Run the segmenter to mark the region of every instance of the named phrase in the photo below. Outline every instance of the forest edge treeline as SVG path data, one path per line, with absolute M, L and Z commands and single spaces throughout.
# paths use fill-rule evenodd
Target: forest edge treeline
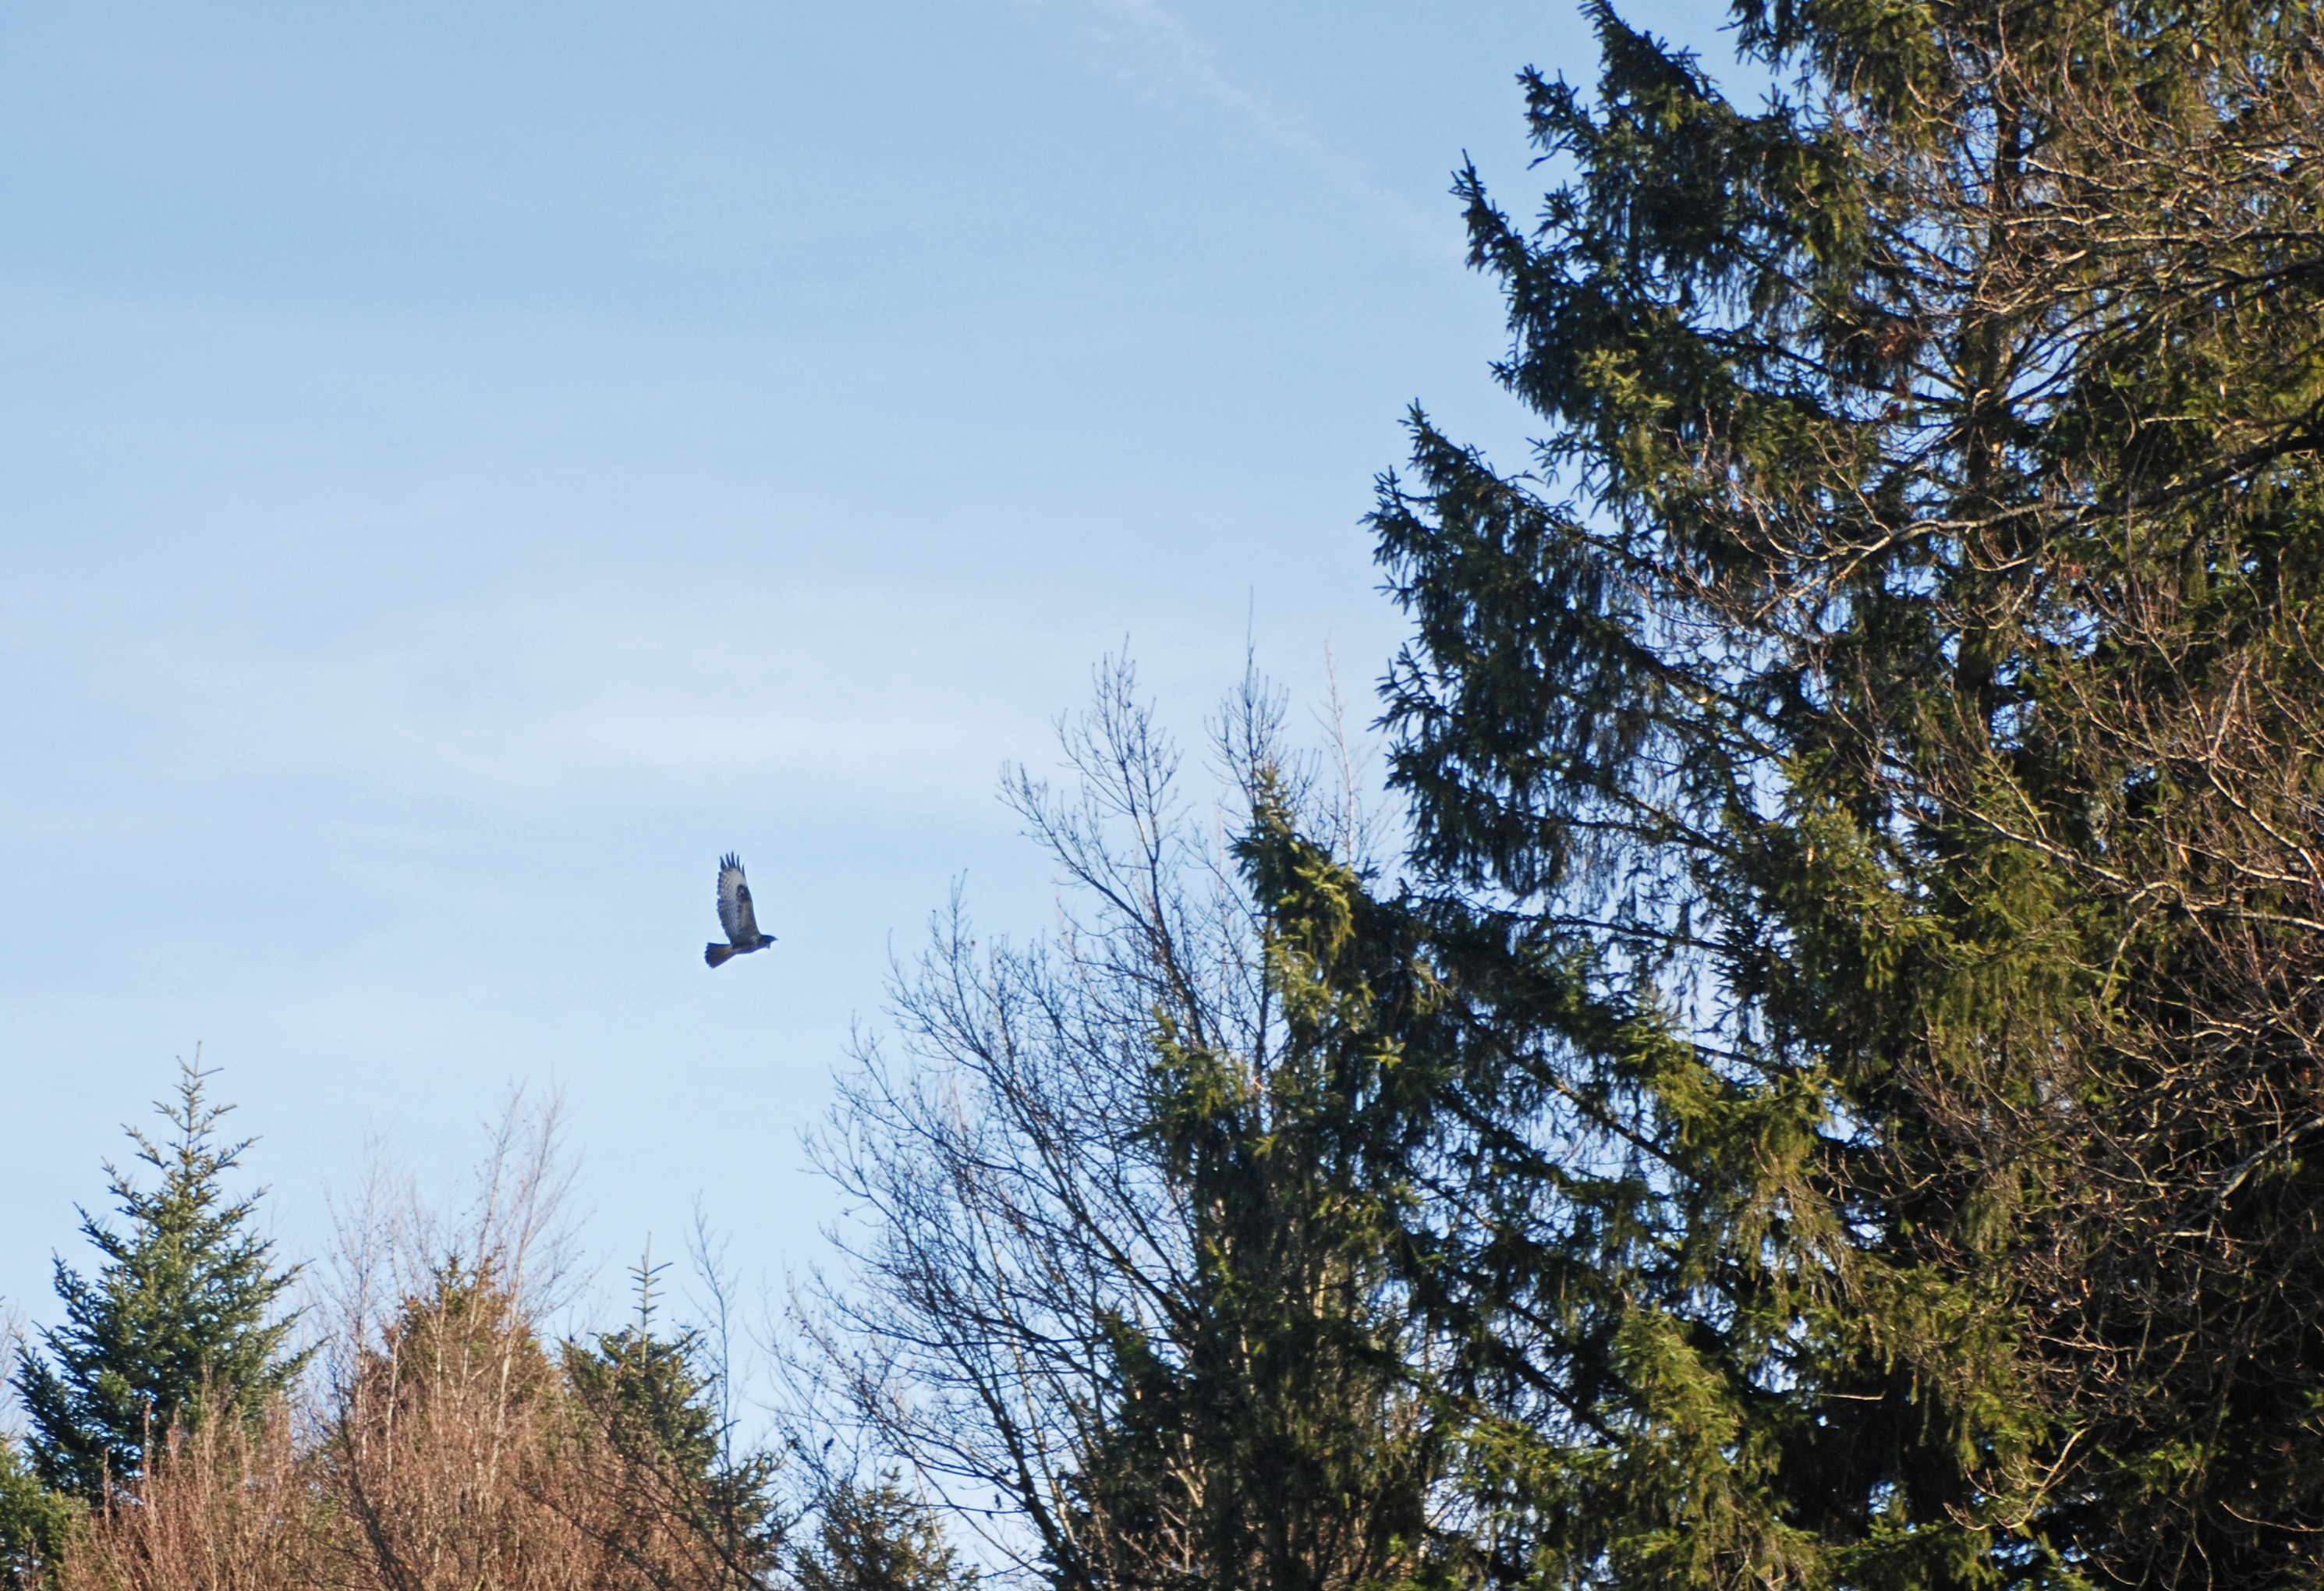
M 1497 375 L 1547 428 L 1529 472 L 1498 466 L 1415 412 L 1410 472 L 1384 477 L 1371 528 L 1412 637 L 1382 686 L 1403 865 L 1373 848 L 1361 783 L 1287 745 L 1279 699 L 1250 681 L 1212 725 L 1221 805 L 1201 800 L 1122 664 L 1066 732 L 1074 786 L 1012 777 L 1007 793 L 1065 877 L 1066 927 L 1035 947 L 979 946 L 957 908 L 895 988 L 890 1047 L 865 1044 L 813 1153 L 865 1214 L 862 1240 L 803 1295 L 789 1366 L 803 1472 L 828 1429 L 897 1478 L 779 1507 L 770 1457 L 710 1457 L 695 1361 L 651 1326 L 549 1355 L 501 1235 L 437 1253 L 342 1346 L 327 1419 L 302 1429 L 264 1394 L 298 1370 L 271 1344 L 249 1369 L 74 1392 L 105 1487 L 51 1436 L 0 1470 L 20 1570 L 85 1584 L 208 1584 L 151 1545 L 270 1497 L 330 1552 L 286 1584 L 943 1585 L 970 1573 L 934 1526 L 978 1533 L 981 1572 L 1059 1587 L 1379 1587 L 2284 1586 L 2324 1568 L 2324 661 L 2317 645 L 2324 541 L 2324 18 L 2314 5 L 1741 0 L 1734 37 L 1779 87 L 1756 112 L 1601 5 L 1597 88 L 1524 75 L 1532 136 L 1563 180 L 1527 226 L 1463 171 L 1471 261 L 1505 289 L 1514 341 Z M 77 1375 L 67 1335 L 23 1385 Z M 493 1366 L 475 1420 L 452 1364 Z

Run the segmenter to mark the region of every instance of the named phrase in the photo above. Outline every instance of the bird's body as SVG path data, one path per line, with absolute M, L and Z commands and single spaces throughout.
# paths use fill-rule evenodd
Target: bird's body
M 755 922 L 752 895 L 739 857 L 732 852 L 722 857 L 717 883 L 717 910 L 728 943 L 712 942 L 706 947 L 706 963 L 714 969 L 733 957 L 761 949 L 774 942 L 774 936 L 761 933 Z

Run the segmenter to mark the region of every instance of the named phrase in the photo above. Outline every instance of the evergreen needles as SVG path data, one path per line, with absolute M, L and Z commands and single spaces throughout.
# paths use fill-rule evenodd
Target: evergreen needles
M 1473 261 L 1505 285 L 1515 340 L 1501 376 L 1548 424 L 1536 476 L 1504 475 L 1416 416 L 1412 478 L 1383 483 L 1379 553 L 1416 629 L 1387 686 L 1397 781 L 1411 797 L 1433 966 L 1467 1014 L 1456 1043 L 1428 1055 L 1440 1134 L 1413 1170 L 1437 1195 L 1410 1261 L 1452 1353 L 1485 1574 L 1508 1585 L 2279 1584 L 2324 1568 L 2324 1196 L 2311 1140 L 2324 1099 L 2324 85 L 2315 7 L 1740 4 L 1743 46 L 1792 87 L 1754 114 L 1727 102 L 1699 66 L 1598 8 L 1604 68 L 1595 92 L 1526 74 L 1537 143 L 1573 173 L 1525 230 L 1464 171 Z
M 29 1447 L 33 1468 L 48 1485 L 91 1503 L 143 1474 L 148 1449 L 210 1418 L 251 1417 L 296 1379 L 307 1355 L 284 1352 L 296 1318 L 275 1307 L 298 1271 L 275 1265 L 272 1244 L 250 1229 L 262 1192 L 229 1200 L 219 1184 L 250 1143 L 220 1142 L 217 1124 L 233 1107 L 209 1103 L 198 1059 L 181 1065 L 176 1100 L 155 1106 L 172 1130 L 162 1142 L 129 1128 L 139 1161 L 161 1173 L 158 1187 L 144 1190 L 108 1163 L 106 1170 L 126 1230 L 116 1231 L 82 1211 L 81 1233 L 106 1258 L 96 1278 L 84 1278 L 59 1258 L 55 1280 L 66 1322 L 40 1335 L 46 1355 L 27 1355 L 15 1382 L 32 1422 Z

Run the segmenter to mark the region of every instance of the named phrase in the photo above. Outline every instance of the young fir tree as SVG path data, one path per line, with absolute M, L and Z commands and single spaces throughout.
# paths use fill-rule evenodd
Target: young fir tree
M 60 1550 L 74 1512 L 67 1500 L 39 1484 L 12 1419 L 0 1422 L 0 1588 L 31 1585 L 44 1562 L 53 1560 Z M 0 1313 L 0 1374 L 13 1370 L 22 1346 L 17 1321 L 12 1313 Z M 0 1390 L 0 1415 L 14 1413 L 7 1392 Z
M 73 1502 L 42 1485 L 17 1440 L 0 1433 L 0 1587 L 35 1586 L 44 1566 L 60 1556 L 77 1512 Z
M 960 1562 L 957 1550 L 946 1543 L 937 1517 L 927 1503 L 903 1488 L 900 1475 L 890 1471 L 873 1484 L 843 1483 L 818 1506 L 813 1537 L 794 1559 L 793 1574 L 800 1591 L 973 1591 L 980 1578 L 974 1568 Z
M 2324 19 L 2313 4 L 1739 0 L 1739 43 L 1788 88 L 1754 112 L 1729 103 L 1695 62 L 1595 9 L 1605 63 L 1596 94 L 1526 74 L 1534 136 L 1572 176 L 1526 229 L 1463 173 L 1474 260 L 1506 285 L 1515 340 L 1500 375 L 1549 425 L 1536 475 L 1506 476 L 1416 418 L 1414 479 L 1384 483 L 1379 550 L 1417 632 L 1388 685 L 1440 973 L 1465 1003 L 1463 1037 L 1425 1055 L 1442 1132 L 1416 1170 L 1441 1196 L 1413 1227 L 1410 1272 L 1449 1336 L 1484 1570 L 1506 1585 L 2286 1584 L 2324 1560 Z
M 85 1279 L 59 1258 L 55 1279 L 66 1321 L 40 1334 L 44 1350 L 26 1355 L 14 1383 L 31 1420 L 28 1447 L 34 1471 L 49 1487 L 91 1503 L 143 1474 L 150 1447 L 206 1418 L 252 1415 L 298 1376 L 307 1355 L 284 1353 L 295 1318 L 277 1309 L 297 1270 L 275 1266 L 272 1244 L 250 1229 L 262 1192 L 229 1200 L 220 1183 L 252 1142 L 221 1142 L 216 1126 L 232 1106 L 210 1104 L 204 1091 L 210 1074 L 182 1061 L 176 1100 L 155 1106 L 173 1130 L 164 1142 L 130 1128 L 139 1159 L 161 1173 L 159 1187 L 143 1191 L 109 1162 L 106 1169 L 127 1229 L 118 1233 L 83 1211 L 81 1231 L 106 1260 L 95 1279 Z
M 706 1364 L 701 1337 L 691 1330 L 666 1336 L 655 1327 L 654 1287 L 664 1266 L 652 1265 L 649 1253 L 632 1270 L 639 1295 L 636 1325 L 564 1346 L 564 1375 L 596 1437 L 617 1455 L 630 1497 L 622 1512 L 642 1541 L 649 1526 L 684 1532 L 702 1556 L 724 1570 L 724 1584 L 760 1585 L 778 1563 L 788 1527 L 772 1493 L 779 1462 L 765 1452 L 733 1452 L 728 1430 L 722 1428 L 715 1401 L 724 1367 Z M 632 1564 L 648 1562 L 648 1555 L 623 1537 L 618 1522 L 612 1549 Z

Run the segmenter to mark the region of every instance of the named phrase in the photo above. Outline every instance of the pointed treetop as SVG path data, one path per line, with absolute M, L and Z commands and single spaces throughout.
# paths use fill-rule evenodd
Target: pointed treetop
M 28 1355 L 14 1378 L 31 1420 L 30 1447 L 35 1467 L 48 1485 L 90 1499 L 142 1473 L 149 1443 L 217 1413 L 253 1414 L 295 1379 L 309 1355 L 284 1352 L 297 1317 L 276 1308 L 300 1268 L 277 1266 L 272 1243 L 250 1229 L 264 1189 L 234 1199 L 221 1182 L 255 1140 L 222 1141 L 217 1126 L 234 1106 L 210 1100 L 198 1050 L 193 1062 L 182 1060 L 174 1099 L 155 1104 L 171 1130 L 158 1137 L 125 1126 L 140 1161 L 161 1173 L 158 1186 L 143 1189 L 109 1161 L 104 1165 L 123 1226 L 118 1231 L 81 1208 L 81 1232 L 105 1260 L 94 1277 L 83 1277 L 58 1256 L 54 1281 L 66 1315 L 64 1325 L 40 1332 L 40 1351 Z

